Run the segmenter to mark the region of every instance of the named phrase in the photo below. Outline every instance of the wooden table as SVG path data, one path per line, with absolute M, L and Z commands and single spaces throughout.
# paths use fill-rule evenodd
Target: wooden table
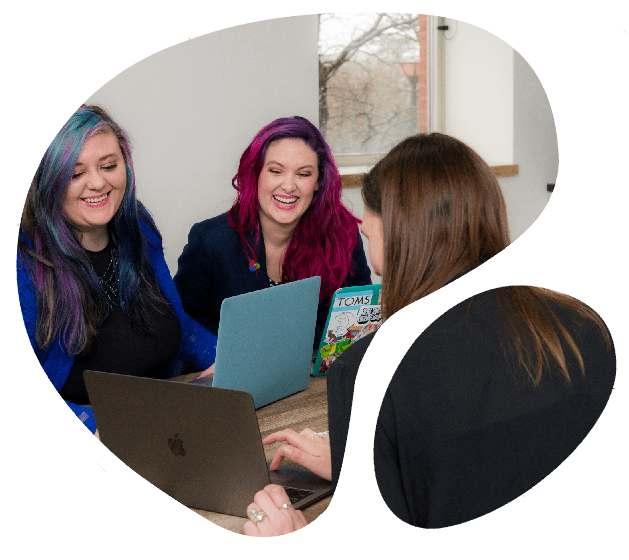
M 256 410 L 262 438 L 282 429 L 291 428 L 298 433 L 308 427 L 315 431 L 328 431 L 327 392 L 327 377 L 311 377 L 309 387 L 305 390 L 260 408 Z M 243 529 L 246 519 L 239 517 L 210 512 L 204 510 L 192 509 L 198 514 L 222 527 L 237 533 L 244 534 Z M 331 495 L 302 510 L 309 524 L 329 506 Z M 277 449 L 281 446 L 279 442 L 265 447 L 266 459 L 270 463 Z M 174 379 L 175 381 L 188 382 L 195 374 L 189 374 Z M 284 459 L 285 464 L 295 464 L 285 459 Z

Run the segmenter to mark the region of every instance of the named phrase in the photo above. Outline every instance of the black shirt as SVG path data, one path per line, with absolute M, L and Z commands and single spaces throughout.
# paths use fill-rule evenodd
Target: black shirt
M 178 319 L 167 302 L 152 302 L 147 305 L 150 323 L 154 332 L 148 332 L 133 324 L 131 319 L 120 307 L 112 305 L 108 316 L 100 327 L 88 353 L 77 355 L 75 359 L 67 380 L 60 392 L 64 400 L 80 405 L 90 405 L 82 373 L 87 369 L 129 375 L 164 379 L 170 376 L 172 363 L 179 351 L 181 340 L 181 330 Z M 101 278 L 106 274 L 111 260 L 111 242 L 106 248 L 97 252 L 87 251 L 96 272 Z

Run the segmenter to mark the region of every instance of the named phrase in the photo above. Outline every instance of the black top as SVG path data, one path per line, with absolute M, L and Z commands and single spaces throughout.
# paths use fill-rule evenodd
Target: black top
M 576 361 L 566 348 L 568 367 L 572 381 L 569 385 L 556 367 L 544 373 L 538 388 L 516 375 L 514 366 L 508 362 L 502 347 L 495 292 L 489 291 L 475 297 L 467 312 L 468 300 L 452 308 L 431 325 L 414 343 L 400 364 L 385 394 L 377 424 L 374 447 L 375 474 L 383 498 L 394 514 L 407 523 L 420 527 L 442 527 L 465 522 L 495 510 L 528 490 L 549 474 L 571 454 L 591 429 L 607 403 L 615 378 L 615 352 L 607 350 L 603 336 L 595 325 L 578 317 L 574 311 L 551 304 L 552 309 L 576 341 L 585 363 L 585 376 L 581 373 Z M 333 480 L 337 482 L 344 453 L 356 371 L 373 335 L 357 342 L 334 361 L 328 375 L 329 422 L 331 443 Z
M 120 374 L 165 379 L 169 377 L 173 360 L 178 354 L 181 341 L 181 328 L 176 315 L 167 302 L 155 302 L 148 305 L 149 322 L 154 332 L 147 332 L 132 324 L 131 318 L 118 306 L 112 305 L 108 316 L 102 324 L 88 353 L 76 356 L 67 379 L 59 394 L 67 401 L 79 405 L 90 405 L 83 377 L 84 370 L 94 370 Z M 97 274 L 101 277 L 111 275 L 111 242 L 106 248 L 99 252 L 86 251 Z

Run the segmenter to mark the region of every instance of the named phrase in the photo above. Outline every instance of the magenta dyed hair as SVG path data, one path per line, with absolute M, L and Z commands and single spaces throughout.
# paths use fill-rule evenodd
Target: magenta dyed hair
M 247 257 L 251 260 L 256 260 L 256 252 L 260 239 L 258 179 L 262 169 L 267 148 L 274 141 L 285 138 L 295 138 L 303 140 L 317 155 L 319 181 L 310 206 L 301 218 L 296 227 L 285 255 L 282 267 L 283 282 L 293 281 L 319 275 L 322 281 L 320 300 L 330 298 L 335 291 L 342 286 L 347 276 L 351 273 L 352 254 L 357 241 L 357 226 L 360 222 L 342 203 L 342 190 L 341 177 L 335 164 L 329 147 L 318 129 L 307 119 L 297 116 L 290 118 L 280 118 L 261 129 L 241 156 L 238 171 L 232 183 L 238 193 L 236 200 L 228 213 L 230 224 L 240 235 Z M 247 238 L 247 232 L 254 239 L 253 248 Z

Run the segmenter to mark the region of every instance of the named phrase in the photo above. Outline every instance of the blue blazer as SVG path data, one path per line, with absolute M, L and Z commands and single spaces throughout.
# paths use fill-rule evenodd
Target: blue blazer
M 178 269 L 174 281 L 180 296 L 185 311 L 213 334 L 218 334 L 221 304 L 225 298 L 267 288 L 266 252 L 262 235 L 257 250 L 257 258 L 260 268 L 254 272 L 249 269 L 249 262 L 238 234 L 231 226 L 226 213 L 193 225 L 190 231 L 188 241 L 178 261 Z M 360 234 L 353 253 L 352 268 L 353 274 L 348 275 L 344 285 L 350 286 L 371 284 L 371 272 L 368 266 Z M 318 309 L 317 322 L 313 349 L 318 350 L 329 309 L 327 302 L 321 302 Z M 249 240 L 253 247 L 253 239 Z

